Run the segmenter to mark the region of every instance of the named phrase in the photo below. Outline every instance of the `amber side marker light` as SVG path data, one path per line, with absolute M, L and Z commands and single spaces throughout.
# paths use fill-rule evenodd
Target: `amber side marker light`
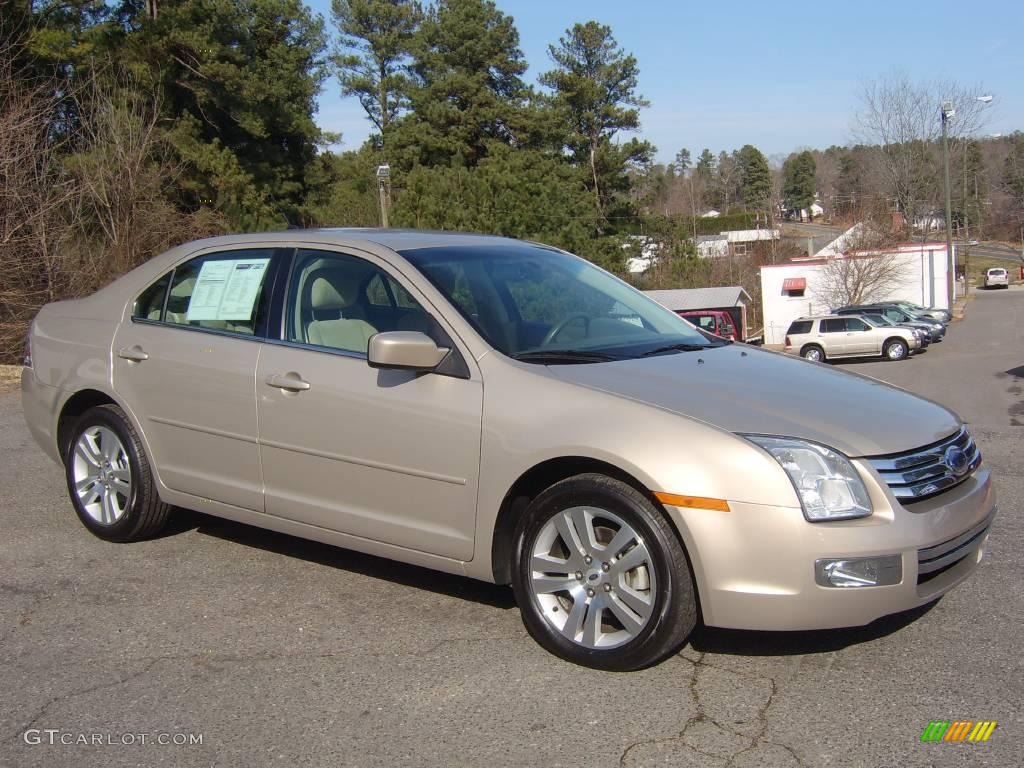
M 655 492 L 654 495 L 660 502 L 667 505 L 686 508 L 703 509 L 725 512 L 731 511 L 727 501 L 722 499 L 672 494 L 663 492 Z

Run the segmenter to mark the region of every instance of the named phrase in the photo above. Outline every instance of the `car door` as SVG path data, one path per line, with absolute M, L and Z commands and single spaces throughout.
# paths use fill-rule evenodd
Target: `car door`
M 264 511 L 257 433 L 257 415 L 254 376 L 266 324 L 275 250 L 247 248 L 206 253 L 181 263 L 142 293 L 134 306 L 131 319 L 120 325 L 113 343 L 113 387 L 141 426 L 163 483 L 174 490 L 252 510 Z
M 845 317 L 846 333 L 846 352 L 852 356 L 857 355 L 867 356 L 881 354 L 882 334 L 859 318 L 855 317 Z
M 472 558 L 482 418 L 482 385 L 476 370 L 464 377 L 369 368 L 366 357 L 368 338 L 380 331 L 419 330 L 431 334 L 440 345 L 453 347 L 452 338 L 408 282 L 374 257 L 327 251 L 299 250 L 290 269 L 280 341 L 266 344 L 256 372 L 260 446 L 268 514 L 343 533 L 450 558 Z
M 820 319 L 820 337 L 827 357 L 840 357 L 847 354 L 847 342 L 845 318 L 841 317 L 832 317 Z

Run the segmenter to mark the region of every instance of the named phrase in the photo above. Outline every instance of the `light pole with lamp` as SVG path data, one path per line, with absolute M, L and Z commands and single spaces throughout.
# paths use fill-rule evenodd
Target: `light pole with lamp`
M 378 166 L 376 174 L 378 186 L 382 229 L 387 229 L 389 225 L 388 215 L 391 202 L 391 191 L 390 168 L 388 164 Z
M 944 101 L 941 106 L 941 122 L 944 174 L 947 259 L 947 293 L 948 311 L 952 314 L 955 296 L 955 271 L 952 236 L 951 188 L 950 179 L 947 122 L 956 115 L 952 101 Z M 993 100 L 993 95 L 977 96 L 975 100 L 987 104 Z M 965 293 L 966 295 L 968 277 L 965 272 Z

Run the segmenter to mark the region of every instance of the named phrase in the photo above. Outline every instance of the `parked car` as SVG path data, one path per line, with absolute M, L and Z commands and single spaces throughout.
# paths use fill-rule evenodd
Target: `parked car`
M 996 267 L 987 269 L 985 276 L 984 283 L 985 288 L 992 288 L 996 287 L 1007 288 L 1009 284 L 1008 273 L 1005 268 Z
M 836 316 L 803 317 L 792 322 L 787 331 L 784 343 L 784 351 L 817 362 L 823 362 L 831 359 L 857 357 L 884 357 L 891 360 L 907 359 L 911 352 L 920 348 L 920 341 L 911 329 L 897 328 L 879 328 L 856 316 Z
M 322 230 L 237 235 L 187 243 L 149 261 L 89 297 L 45 305 L 31 324 L 22 376 L 22 403 L 32 437 L 63 468 L 73 509 L 84 526 L 101 539 L 125 543 L 157 535 L 175 506 L 455 574 L 513 586 L 527 631 L 546 649 L 574 662 L 603 669 L 630 670 L 653 664 L 679 649 L 701 616 L 707 625 L 765 630 L 801 630 L 866 624 L 881 616 L 928 604 L 964 580 L 979 564 L 996 507 L 991 477 L 968 430 L 953 411 L 883 383 L 713 337 L 583 259 L 546 246 L 484 236 L 379 230 Z M 911 347 L 909 332 L 894 328 L 885 348 L 898 357 Z M 815 318 L 811 322 L 860 323 L 856 318 Z
M 931 307 L 926 307 L 907 301 L 893 301 L 891 303 L 906 311 L 927 319 L 932 319 L 940 322 L 947 323 L 951 320 L 952 316 L 948 310 Z
M 833 311 L 833 314 L 842 315 L 852 314 L 859 315 L 864 313 L 881 314 L 899 325 L 905 325 L 909 327 L 918 327 L 928 331 L 932 342 L 938 342 L 942 340 L 946 332 L 946 325 L 938 320 L 921 316 L 893 304 L 866 304 L 842 307 Z
M 732 341 L 737 341 L 736 329 L 728 312 L 720 310 L 688 310 L 686 311 L 677 311 L 676 314 L 692 323 L 699 328 L 707 332 Z
M 905 327 L 912 331 L 917 338 L 920 344 L 920 351 L 925 351 L 932 341 L 928 331 L 913 324 L 899 324 L 880 314 L 866 313 L 859 316 L 876 327 Z

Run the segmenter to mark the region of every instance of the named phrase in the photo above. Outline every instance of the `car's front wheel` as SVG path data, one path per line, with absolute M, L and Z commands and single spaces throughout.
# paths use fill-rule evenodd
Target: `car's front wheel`
M 102 405 L 90 409 L 80 417 L 73 430 L 65 458 L 66 478 L 70 496 L 79 519 L 93 534 L 108 541 L 125 542 L 140 540 L 153 536 L 164 526 L 171 507 L 160 500 L 152 472 L 139 436 L 123 411 L 115 405 Z
M 513 586 L 527 631 L 547 650 L 574 663 L 605 670 L 629 671 L 655 664 L 680 647 L 696 624 L 696 600 L 691 573 L 683 547 L 667 520 L 646 495 L 622 481 L 598 474 L 583 474 L 558 482 L 537 496 L 527 508 L 516 529 Z
M 887 360 L 902 360 L 908 356 L 909 349 L 906 342 L 898 339 L 886 341 L 884 353 Z

